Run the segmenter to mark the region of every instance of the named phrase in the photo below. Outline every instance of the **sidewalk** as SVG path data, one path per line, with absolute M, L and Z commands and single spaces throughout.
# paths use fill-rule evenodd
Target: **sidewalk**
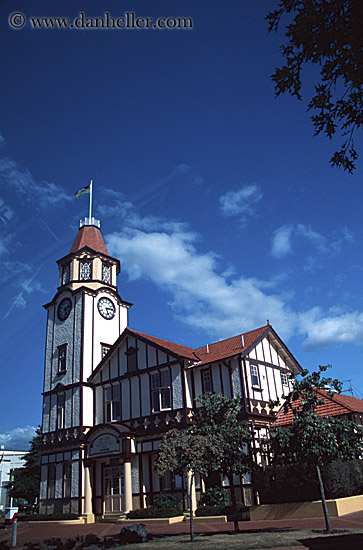
M 107 523 L 99 523 L 84 525 L 63 525 L 55 524 L 18 522 L 17 547 L 22 548 L 25 542 L 36 542 L 51 538 L 58 538 L 65 539 L 92 533 L 101 538 L 107 536 L 118 534 L 122 528 L 119 524 Z M 325 529 L 324 518 L 308 518 L 304 519 L 264 521 L 249 521 L 239 522 L 240 531 L 252 532 L 288 529 Z M 189 522 L 183 522 L 169 525 L 147 525 L 148 534 L 155 535 L 177 535 L 189 533 Z M 339 517 L 331 518 L 331 522 L 334 529 L 355 528 L 363 528 L 363 511 Z M 226 523 L 198 523 L 194 525 L 195 533 L 221 533 L 233 530 L 233 522 Z M 0 529 L 0 542 L 11 543 L 11 527 L 6 530 Z

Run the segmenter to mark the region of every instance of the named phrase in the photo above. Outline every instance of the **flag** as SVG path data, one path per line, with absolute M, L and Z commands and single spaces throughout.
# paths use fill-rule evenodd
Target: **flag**
M 89 184 L 89 185 L 83 188 L 82 188 L 75 193 L 77 199 L 81 197 L 84 194 L 90 194 L 91 190 L 90 185 L 92 184 Z

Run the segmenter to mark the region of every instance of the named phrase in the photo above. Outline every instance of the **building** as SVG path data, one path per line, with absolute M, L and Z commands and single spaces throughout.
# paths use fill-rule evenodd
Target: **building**
M 355 397 L 341 394 L 335 392 L 331 395 L 329 395 L 328 391 L 323 389 L 316 389 L 315 391 L 321 403 L 316 406 L 316 413 L 322 417 L 338 417 L 353 422 L 359 426 L 363 426 L 363 400 Z M 277 413 L 274 425 L 279 426 L 287 426 L 291 424 L 294 416 L 291 410 L 285 413 L 283 406 Z M 299 407 L 302 399 L 299 399 L 293 404 L 293 408 Z
M 268 426 L 275 415 L 267 403 L 289 391 L 289 372 L 301 372 L 301 367 L 269 323 L 257 329 L 196 349 L 161 339 L 129 328 L 128 311 L 132 304 L 122 299 L 117 291 L 118 260 L 109 256 L 97 220 L 86 219 L 81 226 L 69 253 L 58 261 L 59 273 L 58 289 L 52 301 L 46 305 L 47 321 L 42 426 L 44 449 L 42 460 L 40 507 L 41 513 L 70 512 L 84 515 L 87 521 L 108 514 L 115 514 L 150 505 L 155 495 L 164 490 L 172 490 L 179 499 L 184 501 L 185 481 L 177 476 L 158 477 L 152 467 L 164 433 L 170 428 L 187 426 L 197 397 L 206 392 L 222 393 L 229 397 L 241 395 L 241 421 L 253 425 L 255 437 L 253 445 L 257 448 L 263 446 Z M 234 479 L 237 493 L 246 504 L 253 500 L 250 476 Z M 202 480 L 196 479 L 196 492 L 200 491 Z
M 11 499 L 6 488 L 6 486 L 11 479 L 11 474 L 14 469 L 19 468 L 23 466 L 25 462 L 23 458 L 27 453 L 29 451 L 18 451 L 6 450 L 2 448 L 0 450 L 0 512 L 4 512 L 6 508 L 11 505 Z

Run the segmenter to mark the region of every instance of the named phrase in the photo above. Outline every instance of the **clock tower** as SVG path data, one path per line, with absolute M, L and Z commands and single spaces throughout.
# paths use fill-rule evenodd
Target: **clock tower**
M 93 388 L 88 382 L 89 377 L 128 324 L 128 308 L 133 304 L 123 301 L 117 290 L 117 279 L 120 269 L 120 261 L 109 256 L 100 228 L 100 221 L 87 217 L 80 225 L 78 233 L 68 254 L 57 262 L 59 270 L 59 287 L 51 302 L 44 306 L 47 311 L 47 320 L 42 425 L 44 448 L 42 459 L 42 476 L 40 506 L 42 513 L 82 513 L 82 499 L 84 482 L 83 467 L 83 439 L 85 434 L 94 424 L 94 403 Z M 60 496 L 69 497 L 62 505 L 62 510 L 58 510 L 56 505 Z M 69 481 L 67 487 L 67 473 L 69 469 Z

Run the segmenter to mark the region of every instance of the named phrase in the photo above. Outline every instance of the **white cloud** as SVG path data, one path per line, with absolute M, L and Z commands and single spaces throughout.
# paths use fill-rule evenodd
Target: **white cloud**
M 25 451 L 29 449 L 29 443 L 31 439 L 35 436 L 36 428 L 28 425 L 22 428 L 16 428 L 4 433 L 0 433 L 0 446 L 4 446 L 5 450 L 23 450 Z
M 292 252 L 292 245 L 291 241 L 293 228 L 291 225 L 285 225 L 275 230 L 274 235 L 272 241 L 271 255 L 276 258 L 281 258 Z
M 363 312 L 356 311 L 350 312 L 339 311 L 337 308 L 330 309 L 325 315 L 320 307 L 315 307 L 304 313 L 300 314 L 299 319 L 299 332 L 305 336 L 304 346 L 307 350 L 322 346 L 327 346 L 339 344 L 356 343 L 354 344 L 363 345 Z
M 351 231 L 346 226 L 335 231 L 333 235 L 326 236 L 314 230 L 311 226 L 299 223 L 295 225 L 291 224 L 284 225 L 276 229 L 272 238 L 271 255 L 279 260 L 294 251 L 292 246 L 297 244 L 298 239 L 302 239 L 310 243 L 310 255 L 304 258 L 304 270 L 310 271 L 314 269 L 319 263 L 313 252 L 331 257 L 338 255 L 342 250 L 345 243 L 350 243 L 354 241 L 354 237 Z
M 0 180 L 2 185 L 6 186 L 14 192 L 23 197 L 25 201 L 37 203 L 41 207 L 55 206 L 74 199 L 73 197 L 64 192 L 63 188 L 53 183 L 44 181 L 40 183 L 35 181 L 28 170 L 20 168 L 16 162 L 7 158 L 2 158 L 0 161 Z
M 263 193 L 260 187 L 255 184 L 248 184 L 241 187 L 241 188 L 235 191 L 230 191 L 219 197 L 220 208 L 221 212 L 224 216 L 240 216 L 241 223 L 245 224 L 255 212 L 254 206 L 261 200 Z
M 121 233 L 115 233 L 107 236 L 107 245 L 111 255 L 122 258 L 124 268 L 132 280 L 139 279 L 150 280 L 160 288 L 168 291 L 171 296 L 171 305 L 177 318 L 191 326 L 204 329 L 216 338 L 226 337 L 249 328 L 265 324 L 267 319 L 273 319 L 285 337 L 291 335 L 291 329 L 294 325 L 295 315 L 285 303 L 281 295 L 266 292 L 272 283 L 243 277 L 235 278 L 228 282 L 226 277 L 218 273 L 218 258 L 214 253 L 198 254 L 195 245 L 198 236 L 191 232 L 181 231 L 169 234 L 165 232 L 146 232 L 130 228 Z

